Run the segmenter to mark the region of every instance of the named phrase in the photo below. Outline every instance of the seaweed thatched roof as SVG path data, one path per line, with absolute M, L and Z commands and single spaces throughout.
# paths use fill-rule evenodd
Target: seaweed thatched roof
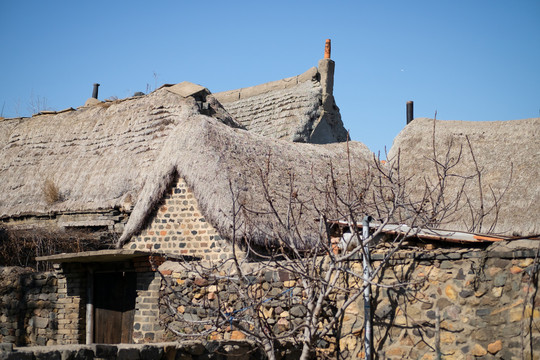
M 197 103 L 193 97 L 184 98 L 164 89 L 146 96 L 111 102 L 107 102 L 73 111 L 52 115 L 42 115 L 28 118 L 0 120 L 0 218 L 69 211 L 83 211 L 122 207 L 142 189 L 148 173 L 154 168 L 156 159 L 160 153 L 165 139 L 183 119 L 199 114 Z M 56 199 L 46 199 L 47 185 L 55 186 L 59 192 Z M 226 122 L 234 123 L 219 105 L 221 114 L 216 115 Z M 209 96 L 209 101 L 217 102 Z
M 520 236 L 540 235 L 540 187 L 537 182 L 540 177 L 540 118 L 509 121 L 478 122 L 458 121 L 443 121 L 424 118 L 418 118 L 407 125 L 395 139 L 388 157 L 395 164 L 399 161 L 402 178 L 410 177 L 410 193 L 414 201 L 419 202 L 426 196 L 425 185 L 437 191 L 441 173 L 445 172 L 443 164 L 447 164 L 444 197 L 438 197 L 438 191 L 433 192 L 424 203 L 433 206 L 439 198 L 439 204 L 450 204 L 459 197 L 459 202 L 453 204 L 455 211 L 439 225 L 440 228 Z
M 251 87 L 233 90 L 214 94 L 227 111 L 243 126 L 250 131 L 272 138 L 298 142 L 316 143 L 321 144 L 346 141 L 348 136 L 347 132 L 343 125 L 339 109 L 336 105 L 332 94 L 333 90 L 334 62 L 328 59 L 321 59 L 318 68 L 314 67 L 300 75 Z
M 208 220 L 227 238 L 233 235 L 229 213 L 232 208 L 231 188 L 242 204 L 252 209 L 260 209 L 265 200 L 260 174 L 269 169 L 268 180 L 279 211 L 285 214 L 291 189 L 291 177 L 294 173 L 293 187 L 300 199 L 323 198 L 316 190 L 316 186 L 323 187 L 332 162 L 336 172 L 345 172 L 347 167 L 347 147 L 345 143 L 320 146 L 272 140 L 242 129 L 204 88 L 186 94 L 181 87 L 161 88 L 146 96 L 105 103 L 58 114 L 0 121 L 0 220 L 24 216 L 81 212 L 116 208 L 131 213 L 120 240 L 126 241 L 141 228 L 165 191 L 178 176 L 184 178 L 192 188 Z M 366 146 L 352 142 L 349 147 L 350 157 L 359 170 L 366 167 L 371 155 Z M 263 229 L 257 225 L 252 235 L 260 241 L 268 238 L 273 226 L 269 224 Z M 52 200 L 46 196 L 48 184 L 53 184 L 58 189 L 58 196 Z M 255 214 L 253 219 L 263 219 L 266 214 Z

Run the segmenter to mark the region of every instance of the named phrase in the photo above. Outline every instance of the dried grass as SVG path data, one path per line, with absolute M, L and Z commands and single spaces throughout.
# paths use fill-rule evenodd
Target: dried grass
M 46 179 L 43 185 L 42 190 L 44 198 L 47 203 L 47 204 L 51 205 L 61 200 L 61 197 L 59 189 L 55 182 L 51 179 Z
M 41 228 L 36 228 L 32 230 L 10 230 L 4 227 L 0 223 L 0 266 L 14 266 L 31 267 L 41 270 L 51 270 L 46 267 L 50 264 L 37 264 L 34 257 L 54 254 L 98 250 L 111 248 L 116 236 L 113 234 L 105 231 L 95 232 L 84 230 L 73 230 L 65 231 L 57 229 Z

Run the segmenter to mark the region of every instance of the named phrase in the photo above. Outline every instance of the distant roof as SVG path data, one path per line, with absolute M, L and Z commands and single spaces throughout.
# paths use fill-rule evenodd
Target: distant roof
M 540 235 L 540 118 L 520 120 L 483 122 L 477 121 L 447 121 L 419 118 L 414 120 L 403 129 L 395 139 L 388 157 L 390 163 L 397 165 L 398 159 L 402 178 L 410 178 L 410 194 L 413 202 L 419 202 L 424 197 L 426 206 L 441 208 L 459 197 L 459 201 L 450 209 L 452 214 L 441 224 L 434 224 L 443 229 L 519 236 Z M 443 183 L 446 189 L 444 196 L 439 197 L 438 189 L 444 172 L 448 173 Z M 425 184 L 434 191 L 428 194 L 424 193 Z M 483 212 L 485 217 L 479 216 Z M 479 180 L 478 171 L 481 175 Z

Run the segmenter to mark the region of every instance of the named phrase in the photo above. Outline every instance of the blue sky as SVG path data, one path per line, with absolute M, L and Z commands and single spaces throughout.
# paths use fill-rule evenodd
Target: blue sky
M 479 121 L 520 119 L 540 116 L 540 0 L 482 1 L 403 1 L 384 0 L 374 1 L 204 1 L 46 1 L 0 0 L 0 110 L 3 117 L 29 116 L 33 105 L 46 103 L 47 107 L 54 110 L 80 106 L 92 95 L 92 83 L 100 83 L 99 99 L 129 97 L 136 91 L 146 91 L 162 84 L 189 81 L 200 84 L 215 92 L 255 85 L 299 74 L 314 66 L 323 55 L 325 38 L 332 38 L 332 57 L 336 63 L 334 94 L 345 125 L 354 140 L 363 142 L 374 151 L 384 151 L 405 124 L 405 105 L 408 100 L 415 101 L 415 117 L 433 117 L 436 110 L 438 119 Z

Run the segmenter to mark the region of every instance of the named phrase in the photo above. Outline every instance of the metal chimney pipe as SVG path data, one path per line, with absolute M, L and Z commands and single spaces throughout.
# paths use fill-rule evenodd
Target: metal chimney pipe
M 330 59 L 331 57 L 331 39 L 326 39 L 325 45 L 325 49 L 324 58 L 326 59 Z
M 414 119 L 413 106 L 413 101 L 408 101 L 406 104 L 406 110 L 407 116 L 406 123 L 408 124 Z
M 93 91 L 92 98 L 93 98 L 97 99 L 98 97 L 98 87 L 101 85 L 97 83 L 94 83 L 93 86 Z

